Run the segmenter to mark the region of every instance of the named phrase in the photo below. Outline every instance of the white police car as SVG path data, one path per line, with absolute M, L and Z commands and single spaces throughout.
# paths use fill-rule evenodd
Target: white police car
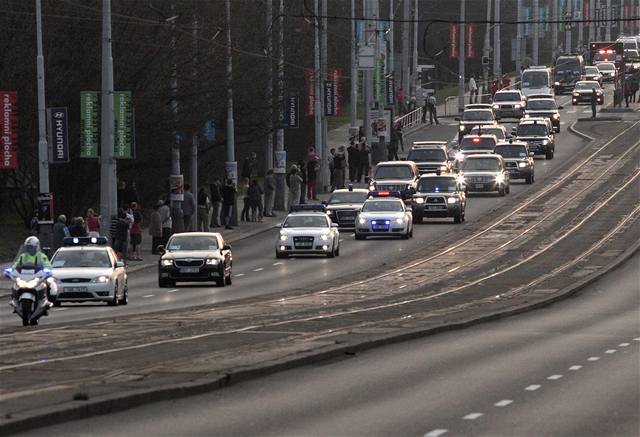
M 66 237 L 64 241 L 64 245 L 56 251 L 51 261 L 54 278 L 58 287 L 58 293 L 54 301 L 54 306 L 59 306 L 64 302 L 90 302 L 103 301 L 113 306 L 120 304 L 126 305 L 128 301 L 128 294 L 127 275 L 123 261 L 119 260 L 113 249 L 107 245 L 107 237 Z
M 364 239 L 368 236 L 398 236 L 407 239 L 413 236 L 413 221 L 411 208 L 407 208 L 404 201 L 400 197 L 401 194 L 387 191 L 379 191 L 370 193 L 369 199 L 365 201 L 356 219 L 355 237 L 358 241 Z
M 340 255 L 338 224 L 332 223 L 324 210 L 324 205 L 292 205 L 289 213 L 283 222 L 275 246 L 276 258 L 285 258 L 291 255 L 324 255 L 330 258 Z

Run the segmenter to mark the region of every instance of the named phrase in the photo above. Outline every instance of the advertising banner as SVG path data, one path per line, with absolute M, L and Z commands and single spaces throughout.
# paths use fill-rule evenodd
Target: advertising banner
M 114 94 L 114 110 L 115 132 L 114 139 L 115 143 L 114 156 L 117 159 L 132 159 L 132 116 L 131 95 L 131 91 L 116 91 Z
M 474 41 L 475 25 L 473 24 L 468 24 L 465 26 L 466 32 L 466 51 L 465 55 L 467 59 L 476 58 L 476 53 L 474 45 Z
M 0 142 L 2 149 L 2 159 L 0 162 L 0 169 L 16 169 L 18 166 L 18 146 L 17 123 L 17 91 L 0 91 L 0 96 L 2 107 L 2 119 L 0 125 Z
M 80 95 L 80 130 L 81 134 L 80 139 L 80 158 L 98 158 L 99 133 L 98 126 L 98 93 L 94 91 L 82 91 Z
M 284 150 L 280 151 L 275 151 L 275 160 L 274 167 L 273 169 L 275 174 L 285 174 L 286 172 L 286 152 L 287 151 Z
M 66 107 L 47 108 L 47 121 L 49 137 L 48 147 L 49 149 L 49 160 L 50 164 L 70 163 L 70 157 L 68 137 L 68 113 Z
M 385 83 L 385 102 L 386 106 L 390 106 L 394 105 L 394 90 L 395 88 L 394 83 L 394 79 L 392 78 L 386 78 Z
M 324 105 L 324 111 L 326 116 L 332 116 L 336 115 L 334 112 L 335 107 L 334 100 L 335 95 L 334 88 L 334 82 L 330 80 L 323 81 L 324 99 L 323 103 Z
M 184 175 L 169 175 L 170 195 L 170 201 L 184 201 Z
M 298 93 L 290 90 L 287 94 L 285 101 L 285 117 L 283 127 L 288 128 L 299 128 L 299 98 Z
M 333 110 L 335 115 L 338 116 L 342 114 L 342 85 L 341 81 L 342 73 L 342 69 L 336 68 L 330 68 L 328 71 L 328 78 L 334 82 L 334 99 L 333 97 L 334 108 Z
M 454 24 L 449 24 L 449 35 L 450 39 L 449 50 L 449 58 L 458 58 L 458 25 Z
M 389 127 L 391 122 L 391 110 L 385 110 L 381 111 L 377 110 L 372 110 L 370 113 L 369 124 L 371 127 L 371 135 L 368 139 L 369 144 L 379 143 L 379 137 L 383 135 L 387 144 L 390 142 L 390 131 Z
M 226 162 L 225 163 L 225 171 L 226 177 L 227 179 L 231 179 L 233 181 L 234 185 L 237 185 L 238 181 L 237 161 L 228 161 Z
M 314 85 L 315 76 L 314 70 L 309 68 L 305 68 L 304 72 L 306 96 L 305 97 L 305 116 L 313 116 L 314 114 L 315 83 Z

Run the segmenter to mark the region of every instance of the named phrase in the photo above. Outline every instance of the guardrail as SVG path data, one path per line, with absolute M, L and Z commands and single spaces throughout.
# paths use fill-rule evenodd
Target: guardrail
M 394 123 L 398 124 L 398 123 L 402 126 L 403 132 L 407 128 L 413 127 L 421 123 L 422 119 L 423 108 L 420 107 L 406 114 L 395 119 Z

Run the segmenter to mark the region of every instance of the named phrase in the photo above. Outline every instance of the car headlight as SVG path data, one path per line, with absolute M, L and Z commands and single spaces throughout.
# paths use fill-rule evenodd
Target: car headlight
M 394 221 L 398 224 L 403 224 L 404 220 L 403 218 L 398 218 Z
M 328 216 L 332 216 L 333 215 L 333 211 L 331 210 L 327 210 L 326 213 Z
M 424 198 L 420 197 L 416 197 L 418 198 L 414 198 L 415 203 L 419 204 L 423 204 L 424 202 Z
M 560 117 L 559 114 L 553 114 L 553 119 L 558 120 L 559 120 Z
M 286 241 L 288 239 L 288 235 L 286 234 L 281 234 L 280 237 L 280 241 Z
M 524 114 L 524 118 L 529 118 L 532 116 L 530 114 L 526 113 Z
M 459 200 L 455 197 L 449 197 L 447 200 L 447 201 L 449 204 L 453 204 L 457 202 Z
M 464 125 L 460 125 L 459 127 L 459 131 L 462 132 L 466 131 L 465 130 L 465 126 Z
M 578 97 L 581 95 L 579 93 L 575 92 L 573 93 L 573 97 Z
M 464 176 L 462 175 L 460 175 L 457 179 L 458 184 L 464 185 L 465 183 L 466 185 L 466 181 Z
M 322 234 L 320 237 L 322 241 L 327 241 L 328 239 L 328 238 L 327 234 Z
M 101 275 L 103 276 L 99 276 L 93 279 L 91 282 L 96 283 L 105 283 L 109 281 L 109 277 L 107 276 Z
M 549 143 L 549 141 L 547 140 L 543 140 L 542 143 L 542 145 L 548 145 Z
M 208 258 L 206 261 L 206 265 L 211 265 L 213 266 L 218 265 L 219 261 L 218 259 L 214 258 Z
M 440 171 L 447 171 L 448 169 L 449 168 L 445 165 L 441 165 L 440 167 Z
M 161 260 L 161 265 L 164 266 L 169 266 L 173 265 L 173 260 L 171 259 L 165 259 Z
M 518 167 L 523 168 L 527 166 L 527 163 L 525 162 L 519 162 L 518 165 Z
M 503 183 L 504 181 L 504 176 L 502 174 L 498 174 L 500 175 L 497 175 L 495 179 L 497 183 Z
M 366 223 L 366 219 L 362 218 L 360 218 L 358 222 L 362 225 Z
M 519 109 L 523 108 L 522 107 L 522 105 L 520 104 L 516 104 L 515 103 L 514 108 Z
M 495 104 L 494 106 L 493 104 L 493 109 L 498 109 L 501 107 L 499 105 Z

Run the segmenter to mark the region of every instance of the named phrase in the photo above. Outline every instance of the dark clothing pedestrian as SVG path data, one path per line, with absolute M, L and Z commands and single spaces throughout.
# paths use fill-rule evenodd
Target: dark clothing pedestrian
M 184 220 L 184 224 L 185 232 L 191 232 L 193 229 L 192 223 L 193 221 L 193 217 L 196 212 L 196 202 L 192 193 L 189 186 L 187 185 L 183 195 L 184 199 L 182 203 L 182 208 Z
M 264 210 L 263 215 L 269 217 L 274 216 L 273 212 L 275 200 L 276 183 L 276 179 L 273 170 L 269 170 L 266 175 L 264 181 Z
M 262 220 L 262 199 L 263 191 L 257 180 L 253 180 L 247 191 L 248 202 L 249 208 L 249 217 L 248 217 L 250 221 L 257 221 Z
M 307 163 L 307 198 L 311 200 L 317 200 L 317 194 L 316 190 L 317 182 L 317 173 L 319 169 L 319 163 L 317 159 Z
M 302 183 L 300 191 L 299 202 L 300 204 L 304 204 L 306 199 L 307 177 L 307 172 L 305 163 L 303 161 L 299 161 L 298 164 L 299 171 L 298 173 L 302 180 Z
M 216 227 L 221 226 L 221 221 L 220 214 L 221 216 L 222 203 L 221 188 L 219 180 L 215 180 L 214 183 L 210 184 L 210 188 L 212 207 L 212 213 L 210 227 Z
M 436 99 L 434 95 L 430 95 L 427 99 L 427 107 L 429 114 L 430 124 L 433 124 L 435 120 L 435 124 L 438 125 L 439 123 L 437 116 L 437 114 Z
M 162 222 L 159 211 L 159 205 L 155 205 L 152 212 L 150 216 L 150 221 L 149 232 L 152 238 L 152 246 L 151 248 L 152 254 L 158 254 L 157 247 L 162 244 Z
M 597 117 L 596 116 L 597 95 L 597 94 L 595 89 L 592 90 L 592 91 L 590 103 L 591 103 L 592 117 L 593 118 Z
M 357 178 L 357 173 L 360 166 L 360 155 L 359 151 L 356 146 L 352 143 L 347 149 L 348 158 L 349 178 L 350 182 L 355 182 Z
M 628 81 L 626 81 L 624 87 L 624 96 L 626 107 L 627 108 L 629 107 L 629 103 L 631 96 L 631 91 L 630 86 Z
M 51 253 L 53 254 L 57 249 L 63 245 L 64 238 L 70 236 L 68 228 L 66 224 L 66 217 L 62 216 L 58 218 L 58 221 L 53 225 L 52 234 L 52 242 Z
M 360 146 L 360 166 L 358 174 L 358 182 L 361 182 L 363 178 L 368 178 L 371 165 L 371 160 L 370 158 L 371 150 L 366 141 L 361 141 Z
M 74 237 L 87 237 L 88 233 L 86 229 L 83 225 L 83 223 L 76 219 L 76 220 L 73 225 L 69 228 L 69 236 Z
M 230 224 L 233 211 L 233 206 L 236 200 L 236 189 L 233 185 L 232 180 L 228 180 L 224 187 L 221 189 L 222 203 L 222 215 L 224 224 L 227 229 L 232 229 Z
M 256 154 L 254 153 L 250 153 L 252 154 L 248 157 L 244 159 L 243 164 L 242 171 L 241 175 L 243 179 L 247 177 L 250 181 L 251 180 L 254 173 L 255 162 L 256 160 Z
M 139 203 L 139 198 L 135 182 L 132 181 L 127 183 L 122 192 L 122 197 L 119 198 L 124 204 Z

